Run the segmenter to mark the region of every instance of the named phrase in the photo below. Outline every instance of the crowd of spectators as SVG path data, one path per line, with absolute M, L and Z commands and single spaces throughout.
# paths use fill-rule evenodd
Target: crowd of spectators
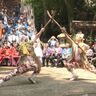
M 33 20 L 29 20 L 26 15 L 26 13 L 20 13 L 19 15 L 15 15 L 13 11 L 13 14 L 10 16 L 7 15 L 7 11 L 6 9 L 2 9 L 0 12 L 0 64 L 7 65 L 9 64 L 10 65 L 16 66 L 18 63 L 20 59 L 19 53 L 18 53 L 16 49 L 17 49 L 18 45 L 19 47 L 25 38 L 26 39 L 29 41 L 33 39 L 31 38 L 34 38 L 34 34 L 35 30 L 34 26 L 34 22 L 31 21 Z
M 59 39 L 56 39 L 53 35 L 49 40 L 47 44 L 44 45 L 43 54 L 43 59 L 42 57 L 43 63 L 42 62 L 43 66 L 47 66 L 58 67 L 62 67 L 66 64 L 63 63 L 70 62 L 70 60 L 71 60 L 74 53 L 73 52 L 72 45 L 71 44 L 67 42 L 64 44 L 65 43 L 61 44 L 60 45 L 60 41 L 57 40 Z M 96 67 L 96 42 L 93 42 L 95 43 L 91 45 L 93 46 L 86 45 L 86 54 L 90 63 L 94 64 Z
M 27 42 L 34 39 L 35 33 L 34 22 L 30 21 L 27 17 L 26 14 L 22 13 L 17 16 L 16 17 L 13 13 L 11 17 L 7 16 L 7 10 L 2 9 L 2 11 L 0 13 L 0 65 L 7 65 L 18 66 L 20 59 L 21 56 L 20 55 L 18 51 L 17 52 L 17 47 L 20 46 L 24 39 L 27 39 Z M 63 44 L 62 46 L 56 37 L 52 36 L 46 44 L 43 44 L 43 48 L 41 49 L 40 45 L 40 41 L 39 43 L 37 42 L 34 44 L 35 50 L 34 50 L 36 54 L 40 59 L 42 63 L 42 66 L 47 66 L 58 67 L 62 67 L 64 66 L 64 62 L 69 62 L 71 58 L 73 53 L 72 52 L 72 45 L 71 47 L 70 43 Z M 96 54 L 93 57 L 93 53 L 96 53 L 96 46 L 96 42 L 90 47 L 93 47 L 89 50 L 88 50 L 87 54 L 89 58 L 90 62 L 92 62 L 92 58 L 90 61 L 90 58 L 96 57 Z M 39 48 L 38 46 L 39 44 Z

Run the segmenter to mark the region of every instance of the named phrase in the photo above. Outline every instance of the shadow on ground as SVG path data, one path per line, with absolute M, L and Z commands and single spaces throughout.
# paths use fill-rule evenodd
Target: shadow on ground
M 38 83 L 36 84 L 31 84 L 28 80 L 26 75 L 22 75 L 22 76 L 15 77 L 9 81 L 4 83 L 3 84 L 0 88 L 0 96 L 96 96 L 96 83 L 90 83 L 85 80 L 86 79 L 81 79 L 77 81 L 70 81 L 66 79 L 63 78 L 62 80 L 56 80 L 56 78 L 50 77 L 51 76 L 47 74 L 45 75 L 42 74 L 37 77 Z

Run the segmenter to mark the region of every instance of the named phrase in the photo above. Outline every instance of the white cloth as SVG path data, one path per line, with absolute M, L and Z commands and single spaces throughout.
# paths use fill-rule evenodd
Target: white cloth
M 13 34 L 14 35 L 9 35 L 8 38 L 8 42 L 11 43 L 14 41 L 17 41 L 15 42 L 19 43 L 19 37 Z
M 37 57 L 42 57 L 43 55 L 43 53 L 41 47 L 38 46 L 34 48 L 34 51 Z
M 4 82 L 2 78 L 0 81 L 0 85 Z
M 41 63 L 42 63 L 43 52 L 40 46 L 36 46 L 34 49 L 34 51 L 37 57 L 40 59 Z
M 93 56 L 93 51 L 94 50 L 90 49 L 86 51 L 86 55 L 89 56 Z

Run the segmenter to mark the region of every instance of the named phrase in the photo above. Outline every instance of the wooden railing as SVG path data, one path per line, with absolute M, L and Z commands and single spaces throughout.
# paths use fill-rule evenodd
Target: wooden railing
M 96 21 L 72 21 L 73 28 L 74 27 L 78 27 L 83 28 L 84 27 L 95 28 L 96 30 Z

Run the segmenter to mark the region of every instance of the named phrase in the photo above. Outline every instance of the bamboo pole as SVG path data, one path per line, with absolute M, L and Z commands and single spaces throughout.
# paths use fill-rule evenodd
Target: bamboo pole
M 82 62 L 85 69 L 86 69 L 91 72 L 96 74 L 96 70 L 91 70 L 96 67 L 94 67 L 94 66 L 89 63 L 88 59 L 84 50 L 74 41 L 66 31 L 65 27 L 64 26 L 63 32 L 68 36 L 70 40 L 76 44 L 82 51 L 84 53 L 82 57 L 83 58 L 83 62 Z M 62 26 L 53 18 L 49 12 L 48 10 L 47 12 L 48 16 L 55 22 L 60 29 L 62 29 Z
M 77 45 L 78 45 L 78 46 L 85 54 L 85 51 L 77 44 L 74 39 L 70 38 L 72 37 L 66 32 L 65 26 L 63 32 L 69 37 L 71 41 L 75 43 Z M 62 26 L 53 18 L 48 10 L 47 9 L 47 13 L 49 17 L 53 20 L 60 29 L 62 29 Z

